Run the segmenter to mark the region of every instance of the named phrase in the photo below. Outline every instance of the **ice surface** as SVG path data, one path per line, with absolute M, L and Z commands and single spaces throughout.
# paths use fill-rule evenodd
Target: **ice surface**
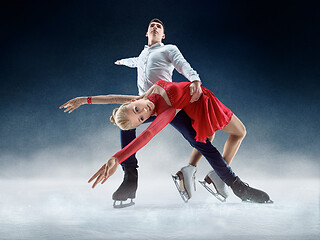
M 255 204 L 243 203 L 231 193 L 226 203 L 222 203 L 213 197 L 199 184 L 193 198 L 186 205 L 182 200 L 177 192 L 169 174 L 166 178 L 149 178 L 143 175 L 141 177 L 135 206 L 123 209 L 113 209 L 111 195 L 121 181 L 121 170 L 120 173 L 101 186 L 93 190 L 84 178 L 66 179 L 29 179 L 1 180 L 0 219 L 0 239 L 137 239 L 272 239 L 311 239 L 319 239 L 320 234 L 319 199 L 319 179 L 274 179 L 270 180 L 262 179 L 250 179 L 250 185 L 265 189 L 270 195 L 275 204 Z
M 320 180 L 318 159 L 311 154 L 279 151 L 269 146 L 251 146 L 244 143 L 231 166 L 240 177 L 252 186 L 265 190 L 275 203 L 271 205 L 264 205 L 243 203 L 230 192 L 226 203 L 220 203 L 197 182 L 197 191 L 187 205 L 182 201 L 170 176 L 187 163 L 191 149 L 180 136 L 176 136 L 174 131 L 163 131 L 151 142 L 138 153 L 139 163 L 139 185 L 135 206 L 124 209 L 113 209 L 111 196 L 122 180 L 123 174 L 120 168 L 104 185 L 92 190 L 87 181 L 106 159 L 110 154 L 118 151 L 118 129 L 110 130 L 107 135 L 116 136 L 116 140 L 107 138 L 105 131 L 89 133 L 92 135 L 84 136 L 85 145 L 72 144 L 64 146 L 53 145 L 49 148 L 39 150 L 30 155 L 0 154 L 0 240 L 13 239 L 42 239 L 69 239 L 73 240 L 102 239 L 106 240 L 129 239 L 174 239 L 197 239 L 278 240 L 304 239 L 318 240 L 320 235 L 320 217 L 319 208 Z M 209 165 L 204 159 L 198 164 L 197 180 L 203 180 L 204 176 L 211 170 Z M 221 137 L 216 136 L 217 144 Z

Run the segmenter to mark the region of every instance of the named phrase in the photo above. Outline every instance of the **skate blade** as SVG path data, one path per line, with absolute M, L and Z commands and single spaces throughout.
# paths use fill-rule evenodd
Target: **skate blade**
M 264 202 L 260 202 L 248 200 L 242 200 L 243 203 L 248 203 L 253 204 L 257 203 L 255 204 L 273 204 L 274 203 L 270 198 L 269 200 Z
M 135 205 L 135 201 L 134 203 L 132 198 L 131 201 L 128 203 L 122 203 L 125 201 L 122 201 L 114 200 L 113 207 L 114 208 L 118 209 L 123 208 L 129 207 Z M 118 205 L 117 202 L 120 202 Z
M 189 199 L 189 197 L 186 191 L 180 187 L 180 179 L 178 175 L 172 175 L 172 178 L 179 193 L 182 199 L 185 203 L 187 203 Z
M 215 197 L 220 201 L 222 202 L 226 202 L 226 197 L 225 197 L 217 192 L 218 191 L 213 191 L 207 184 L 205 181 L 199 181 L 200 184 Z

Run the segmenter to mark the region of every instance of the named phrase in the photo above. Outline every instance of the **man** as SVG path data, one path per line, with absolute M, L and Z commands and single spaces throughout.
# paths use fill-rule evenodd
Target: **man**
M 240 198 L 245 201 L 260 202 L 265 202 L 269 201 L 269 196 L 263 192 L 250 187 L 239 179 L 230 168 L 217 149 L 211 143 L 212 139 L 207 139 L 205 143 L 195 141 L 196 132 L 192 127 L 191 120 L 182 109 L 175 117 L 170 124 L 177 129 L 194 148 L 190 158 L 189 165 L 183 168 L 177 173 L 177 177 L 181 182 L 183 192 L 176 184 L 183 199 L 187 202 L 192 197 L 192 188 L 195 183 L 196 164 L 198 163 L 203 154 L 215 171 L 211 171 L 205 178 L 205 182 L 213 185 L 218 195 L 224 199 L 228 196 L 225 191 L 225 184 L 231 187 L 234 193 Z M 148 45 L 144 48 L 139 56 L 132 58 L 117 60 L 114 64 L 137 68 L 138 74 L 138 79 L 137 83 L 140 96 L 144 94 L 154 83 L 160 80 L 172 81 L 172 72 L 175 69 L 193 83 L 190 86 L 191 102 L 198 100 L 202 93 L 200 77 L 197 73 L 184 58 L 178 48 L 174 45 L 165 45 L 161 42 L 165 37 L 163 23 L 158 19 L 152 19 L 149 25 L 146 35 L 148 39 Z M 134 154 L 125 161 L 121 163 L 124 173 L 124 180 L 112 197 L 114 201 L 114 207 L 122 207 L 129 206 L 134 204 L 132 200 L 135 196 L 137 188 L 138 172 L 137 173 L 138 162 Z M 134 128 L 133 130 L 121 131 L 121 144 L 123 148 L 133 140 L 136 136 L 136 132 Z M 129 197 L 132 201 L 127 204 L 122 204 L 122 201 L 126 201 Z M 145 122 L 153 121 L 152 117 Z M 120 200 L 120 205 L 115 204 Z M 203 185 L 209 190 L 203 181 Z M 100 174 L 98 170 L 97 176 Z
M 213 184 L 218 194 L 225 199 L 226 197 L 224 191 L 225 184 L 231 187 L 235 195 L 244 201 L 263 203 L 268 203 L 272 202 L 266 192 L 249 187 L 249 184 L 244 183 L 235 174 L 216 148 L 211 143 L 213 137 L 207 138 L 205 142 L 198 142 L 195 140 L 196 132 L 192 127 L 191 120 L 182 109 L 170 123 L 174 127 L 181 133 L 194 149 L 191 155 L 189 165 L 183 168 L 177 173 L 177 177 L 180 181 L 183 187 L 183 191 L 179 191 L 184 201 L 188 201 L 192 195 L 192 187 L 194 184 L 196 166 L 202 155 L 205 157 L 214 170 L 207 175 L 203 184 L 211 193 L 215 194 L 212 190 L 207 188 L 206 183 Z M 189 63 L 185 60 L 177 47 L 173 45 L 165 45 L 161 43 L 165 36 L 163 23 L 157 19 L 153 19 L 149 25 L 147 34 L 148 40 L 148 44 L 138 57 L 120 60 L 114 63 L 121 65 L 125 65 L 138 68 L 138 86 L 140 95 L 146 91 L 156 82 L 160 79 L 170 81 L 172 81 L 172 73 L 174 68 L 192 82 L 190 86 L 191 101 L 197 101 L 201 95 L 200 80 L 198 74 L 191 67 Z M 138 177 L 137 168 L 138 167 L 135 155 L 131 155 L 126 161 L 121 161 L 125 174 L 123 182 L 113 196 L 115 208 L 123 207 L 132 205 L 137 188 L 137 181 Z M 66 108 L 65 112 L 71 112 L 83 104 L 101 104 L 124 103 L 133 98 L 129 96 L 123 96 L 119 99 L 107 96 L 83 97 L 73 98 L 59 108 Z M 115 157 L 111 157 L 92 177 L 89 181 L 90 182 L 96 179 L 92 187 L 94 188 L 99 182 L 104 183 L 116 170 L 118 165 Z M 135 130 L 121 131 L 121 142 L 123 148 L 135 138 Z M 131 203 L 127 204 L 121 204 L 125 201 L 131 197 Z M 152 116 L 145 122 L 152 121 Z M 116 201 L 120 201 L 120 205 L 116 205 Z
M 198 100 L 202 93 L 201 87 L 201 82 L 199 76 L 196 71 L 192 69 L 190 65 L 184 58 L 178 48 L 174 45 L 164 45 L 161 41 L 165 38 L 164 29 L 164 24 L 158 19 L 152 19 L 149 24 L 146 36 L 148 39 L 148 43 L 138 57 L 124 59 L 115 61 L 115 64 L 120 65 L 124 65 L 133 68 L 137 68 L 138 76 L 137 86 L 138 84 L 139 95 L 141 95 L 145 92 L 156 82 L 160 79 L 172 82 L 172 72 L 175 69 L 193 83 L 190 86 L 191 102 Z M 124 179 L 121 185 L 113 195 L 113 200 L 118 201 L 125 201 L 129 198 L 134 199 L 137 188 L 138 173 L 137 171 L 138 165 L 137 160 L 134 154 L 121 164 L 124 171 Z M 193 131 L 190 120 L 183 111 L 170 123 L 180 132 L 181 132 L 193 147 L 195 141 L 194 140 L 192 134 L 186 132 Z M 121 131 L 121 142 L 122 148 L 131 142 L 136 136 L 136 130 Z M 195 175 L 196 167 L 191 164 L 181 170 L 184 175 Z M 194 150 L 189 163 L 198 162 L 202 155 L 194 149 Z M 186 187 L 188 190 L 189 199 L 191 196 L 191 183 L 186 181 Z

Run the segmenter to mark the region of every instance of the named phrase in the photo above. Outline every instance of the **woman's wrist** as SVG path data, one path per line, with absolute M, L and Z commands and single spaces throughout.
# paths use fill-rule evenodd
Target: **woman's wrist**
M 87 104 L 92 104 L 92 96 L 90 96 L 86 98 Z
M 87 97 L 80 97 L 78 98 L 79 100 L 81 105 L 87 104 Z

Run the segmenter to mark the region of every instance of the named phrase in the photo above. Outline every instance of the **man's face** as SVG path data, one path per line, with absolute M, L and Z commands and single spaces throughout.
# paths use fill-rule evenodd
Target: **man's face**
M 160 23 L 156 22 L 152 22 L 149 24 L 148 31 L 146 34 L 146 36 L 150 39 L 156 40 L 161 42 L 165 37 L 163 26 Z

